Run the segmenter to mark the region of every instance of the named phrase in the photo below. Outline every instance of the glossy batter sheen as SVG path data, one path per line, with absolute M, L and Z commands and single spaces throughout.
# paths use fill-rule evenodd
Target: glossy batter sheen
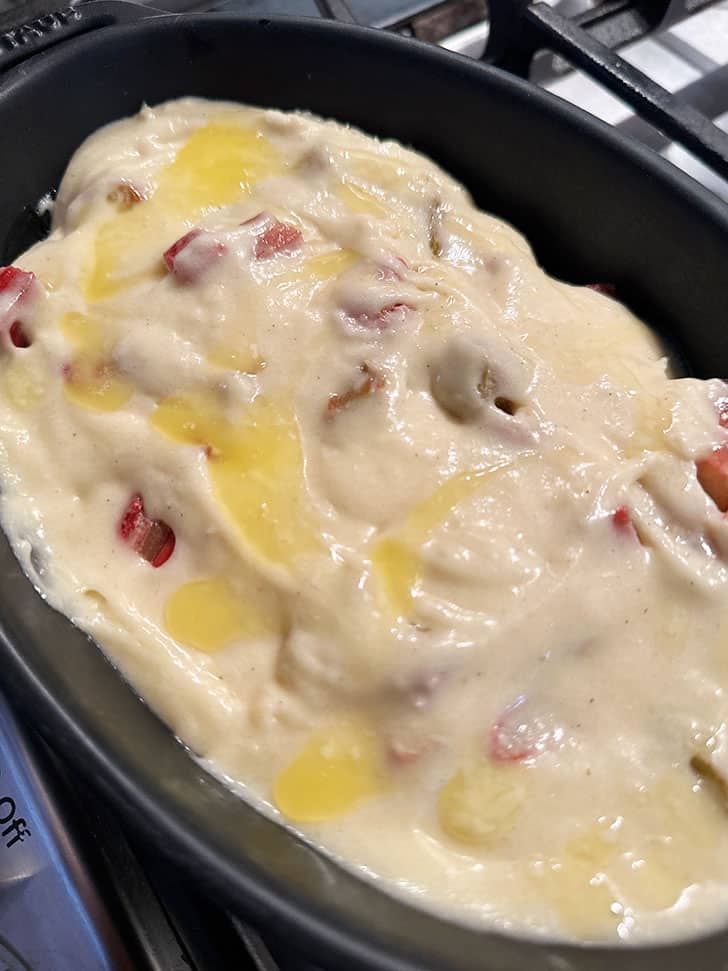
M 75 154 L 58 193 L 52 234 L 0 274 L 0 436 L 3 476 L 3 522 L 29 574 L 46 596 L 98 642 L 138 690 L 210 768 L 347 863 L 364 868 L 413 901 L 457 919 L 576 939 L 641 941 L 690 934 L 728 916 L 728 826 L 723 799 L 726 728 L 728 553 L 728 419 L 723 382 L 668 378 L 660 347 L 642 324 L 608 294 L 547 278 L 516 231 L 475 209 L 466 192 L 428 160 L 403 148 L 309 116 L 183 99 L 96 132 Z

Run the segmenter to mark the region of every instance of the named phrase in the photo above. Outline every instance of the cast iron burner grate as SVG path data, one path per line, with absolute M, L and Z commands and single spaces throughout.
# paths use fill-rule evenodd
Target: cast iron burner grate
M 556 4 L 516 0 L 448 0 L 443 3 L 416 6 L 403 17 L 378 24 L 465 52 L 554 90 L 553 81 L 575 67 L 597 82 L 636 112 L 629 125 L 621 125 L 624 130 L 662 152 L 674 141 L 715 172 L 723 180 L 728 179 L 728 133 L 713 121 L 723 113 L 728 128 L 728 4 L 705 0 L 564 0 Z M 647 37 L 657 35 L 664 46 L 664 59 L 682 54 L 685 62 L 703 67 L 700 79 L 675 93 L 656 81 L 618 51 Z M 712 7 L 721 10 L 725 62 L 714 62 L 670 30 Z M 351 0 L 315 0 L 321 15 L 344 21 L 361 21 L 360 5 Z M 713 188 L 725 188 L 711 179 Z

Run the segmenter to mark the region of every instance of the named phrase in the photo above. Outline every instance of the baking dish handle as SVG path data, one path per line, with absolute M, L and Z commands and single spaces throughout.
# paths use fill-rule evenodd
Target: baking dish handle
M 59 10 L 43 13 L 38 6 L 39 15 L 29 21 L 16 26 L 6 26 L 0 19 L 0 74 L 32 56 L 74 36 L 116 24 L 135 22 L 165 12 L 124 0 L 87 0 L 87 2 L 73 3 Z

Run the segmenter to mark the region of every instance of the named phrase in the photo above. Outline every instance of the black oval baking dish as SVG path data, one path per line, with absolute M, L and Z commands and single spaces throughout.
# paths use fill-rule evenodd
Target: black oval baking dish
M 97 127 L 153 103 L 184 95 L 232 99 L 285 109 L 304 108 L 404 142 L 428 154 L 466 184 L 482 207 L 510 221 L 528 237 L 547 270 L 573 282 L 615 280 L 625 301 L 678 346 L 696 375 L 728 375 L 728 211 L 719 201 L 656 156 L 574 108 L 508 75 L 435 48 L 378 31 L 317 21 L 260 20 L 224 15 L 161 16 L 126 25 L 117 22 L 146 15 L 128 5 L 103 2 L 88 34 L 70 38 L 8 70 L 0 82 L 0 265 L 16 256 L 37 229 L 34 205 L 59 179 L 74 149 Z M 292 941 L 332 971 L 367 968 L 379 971 L 677 971 L 728 968 L 728 931 L 660 947 L 633 949 L 552 944 L 468 929 L 410 907 L 351 874 L 239 800 L 196 765 L 170 732 L 136 696 L 92 643 L 37 596 L 3 538 L 0 542 L 0 651 L 3 685 L 69 763 L 91 776 L 134 825 L 192 877 L 207 884 L 230 908 Z

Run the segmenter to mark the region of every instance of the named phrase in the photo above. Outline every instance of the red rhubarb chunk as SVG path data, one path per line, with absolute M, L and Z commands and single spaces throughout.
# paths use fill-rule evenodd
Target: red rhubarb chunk
M 255 232 L 258 233 L 275 221 L 275 217 L 270 213 L 266 211 L 261 211 L 255 215 L 245 220 L 239 225 L 249 227 Z
M 263 260 L 268 259 L 281 252 L 290 252 L 299 247 L 302 241 L 302 233 L 295 227 L 286 223 L 274 220 L 256 236 L 254 250 L 256 260 Z
M 0 267 L 0 293 L 12 293 L 19 297 L 24 295 L 30 288 L 36 276 L 31 271 L 25 271 L 13 266 L 7 266 L 5 267 Z
M 137 551 L 141 556 L 155 568 L 162 566 L 171 556 L 175 548 L 176 538 L 172 528 L 162 521 L 151 521 L 150 526 L 144 537 L 140 547 Z
M 397 317 L 403 317 L 408 310 L 412 309 L 408 304 L 399 302 L 382 308 L 376 316 L 380 326 L 384 327 L 388 326 L 392 318 Z
M 610 283 L 591 283 L 586 285 L 587 288 L 612 298 L 616 298 L 617 292 L 616 284 Z
M 163 254 L 163 258 L 169 272 L 175 272 L 175 265 L 178 254 L 194 240 L 200 236 L 201 229 L 193 229 L 173 243 Z
M 397 255 L 392 254 L 386 263 L 377 264 L 375 275 L 377 279 L 391 281 L 403 279 L 403 272 L 409 269 L 409 265 L 405 259 Z
M 119 522 L 118 531 L 120 538 L 129 545 L 145 560 L 156 568 L 167 562 L 175 548 L 176 538 L 173 530 L 163 521 L 150 519 L 145 515 L 143 497 L 137 493 L 131 498 Z
M 724 513 L 728 508 L 728 443 L 716 449 L 707 457 L 697 461 L 696 466 L 698 480 L 705 491 L 713 500 L 718 508 Z
M 612 514 L 612 522 L 616 531 L 623 536 L 639 541 L 639 538 L 629 511 L 625 506 L 618 506 Z
M 521 696 L 503 711 L 491 727 L 488 738 L 489 752 L 491 759 L 497 762 L 514 762 L 537 756 L 547 748 L 558 742 L 564 731 L 555 725 L 552 715 L 540 709 L 535 709 L 525 696 Z
M 429 742 L 425 740 L 418 742 L 411 740 L 394 739 L 389 742 L 386 751 L 389 762 L 393 765 L 399 767 L 404 767 L 418 762 L 431 746 Z
M 207 232 L 196 227 L 179 239 L 164 252 L 163 257 L 167 269 L 181 283 L 193 283 L 210 268 L 226 250 L 226 245 Z
M 10 327 L 9 334 L 12 343 L 15 347 L 22 348 L 28 348 L 32 343 L 21 322 L 17 319 Z
M 0 267 L 0 326 L 8 326 L 13 323 L 19 309 L 29 298 L 34 287 L 35 275 L 31 272 L 22 270 L 13 266 Z
M 519 737 L 518 733 L 513 733 L 502 717 L 492 725 L 489 735 L 489 753 L 491 758 L 497 762 L 519 761 L 535 755 L 537 750 L 523 737 Z
M 408 304 L 402 302 L 398 302 L 381 308 L 377 313 L 360 313 L 353 316 L 354 321 L 364 328 L 371 329 L 385 330 L 397 323 L 401 323 L 404 319 L 408 311 L 412 309 Z
M 140 494 L 136 494 L 129 502 L 119 523 L 119 534 L 122 539 L 128 542 L 139 528 L 144 526 L 145 517 L 143 500 Z

